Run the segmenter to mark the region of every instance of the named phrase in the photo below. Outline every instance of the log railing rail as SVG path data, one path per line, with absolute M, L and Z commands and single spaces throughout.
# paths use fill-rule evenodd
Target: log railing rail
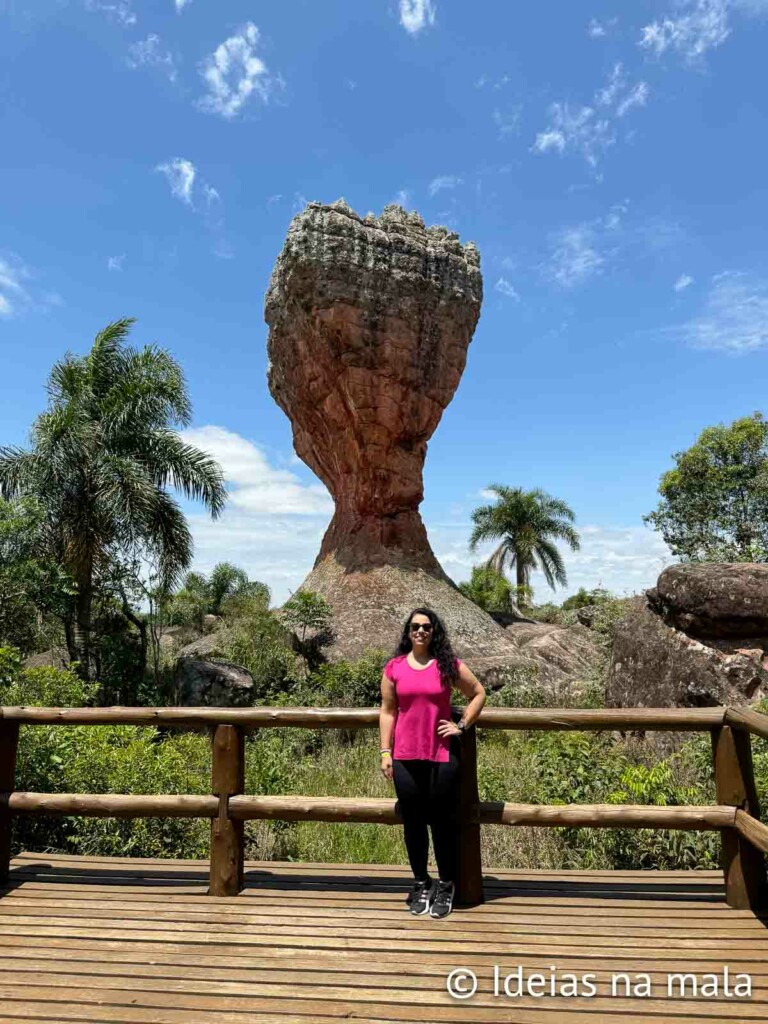
M 245 795 L 244 790 L 244 736 L 257 729 L 281 727 L 367 729 L 378 725 L 379 709 L 253 707 L 239 709 L 127 707 L 97 708 L 4 707 L 0 709 L 0 883 L 8 880 L 13 818 L 19 815 L 77 815 L 103 817 L 201 817 L 211 819 L 210 896 L 236 895 L 243 887 L 244 857 L 244 821 L 254 819 L 308 820 L 396 824 L 401 821 L 393 799 Z M 476 736 L 474 727 L 463 736 L 460 796 L 460 861 L 457 902 L 474 905 L 483 901 L 480 826 L 486 824 L 586 827 L 653 828 L 720 831 L 726 899 L 731 907 L 761 909 L 768 905 L 765 855 L 768 851 L 768 827 L 761 822 L 752 764 L 751 735 L 768 738 L 768 714 L 722 707 L 700 708 L 614 708 L 608 709 L 484 708 L 476 724 L 482 728 L 527 730 L 710 731 L 717 803 L 711 806 L 676 806 L 591 804 L 540 805 L 480 801 L 478 794 Z M 48 794 L 15 790 L 16 755 L 20 725 L 82 725 L 124 724 L 211 729 L 212 735 L 212 795 Z

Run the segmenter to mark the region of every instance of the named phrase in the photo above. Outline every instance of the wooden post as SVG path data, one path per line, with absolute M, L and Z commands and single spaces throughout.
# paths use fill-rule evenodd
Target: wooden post
M 759 804 L 754 780 L 750 736 L 747 732 L 724 725 L 712 730 L 712 745 L 717 804 L 739 807 L 759 819 Z M 766 906 L 767 889 L 765 856 L 734 828 L 724 828 L 722 832 L 721 855 L 728 906 L 739 909 L 760 909 Z
M 19 726 L 17 722 L 0 720 L 0 793 L 10 793 L 15 789 L 16 760 L 19 732 Z M 12 817 L 7 806 L 0 805 L 0 883 L 7 882 L 9 875 L 12 829 Z
M 228 808 L 229 796 L 242 794 L 244 789 L 244 736 L 242 730 L 232 725 L 217 725 L 214 732 L 212 746 L 212 793 L 219 798 L 219 814 L 211 823 L 211 839 L 209 896 L 235 896 L 242 890 L 244 881 L 244 822 L 230 819 Z
M 480 825 L 478 819 L 479 798 L 477 772 L 476 730 L 472 725 L 461 738 L 460 805 L 459 811 L 460 823 L 458 882 L 455 900 L 458 905 L 473 906 L 484 902 L 482 870 Z

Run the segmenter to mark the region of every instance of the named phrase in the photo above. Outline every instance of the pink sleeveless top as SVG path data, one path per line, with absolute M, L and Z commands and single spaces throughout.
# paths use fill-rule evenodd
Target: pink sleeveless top
M 437 661 L 433 660 L 425 669 L 414 669 L 408 662 L 407 654 L 389 660 L 384 670 L 388 678 L 394 682 L 397 701 L 397 713 L 394 730 L 393 759 L 418 759 L 442 762 L 449 761 L 450 737 L 442 737 L 436 732 L 440 719 L 451 720 L 451 688 L 441 683 Z M 456 659 L 457 668 L 462 663 Z

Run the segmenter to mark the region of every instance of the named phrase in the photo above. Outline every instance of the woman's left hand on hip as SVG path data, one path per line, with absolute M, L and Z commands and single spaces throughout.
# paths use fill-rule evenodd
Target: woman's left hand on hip
M 437 731 L 438 735 L 442 737 L 448 737 L 462 734 L 461 731 L 455 723 L 449 720 L 439 720 Z

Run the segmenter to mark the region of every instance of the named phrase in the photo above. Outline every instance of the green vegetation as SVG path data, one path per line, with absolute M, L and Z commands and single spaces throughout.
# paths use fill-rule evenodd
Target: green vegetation
M 186 575 L 181 589 L 176 593 L 168 596 L 165 612 L 169 625 L 193 625 L 201 629 L 205 615 L 222 616 L 228 614 L 241 615 L 256 611 L 266 611 L 270 605 L 271 594 L 266 584 L 250 580 L 244 570 L 228 562 L 216 564 L 208 577 L 198 572 L 191 572 Z
M 89 353 L 79 358 L 70 354 L 54 365 L 48 380 L 49 407 L 33 424 L 30 449 L 0 447 L 0 495 L 7 499 L 30 496 L 38 501 L 44 511 L 42 530 L 47 558 L 63 568 L 75 584 L 74 594 L 62 619 L 69 657 L 86 680 L 101 673 L 92 642 L 99 602 L 121 606 L 129 619 L 131 568 L 146 560 L 156 566 L 157 585 L 164 589 L 172 585 L 191 561 L 192 542 L 185 516 L 167 488 L 172 486 L 189 498 L 201 500 L 215 518 L 224 506 L 226 493 L 220 468 L 209 456 L 185 442 L 172 427 L 190 423 L 191 408 L 181 368 L 167 352 L 151 345 L 139 350 L 124 345 L 133 321 L 127 318 L 110 324 L 98 334 Z
M 480 507 L 473 512 L 472 518 L 475 525 L 469 541 L 470 550 L 474 551 L 479 542 L 491 539 L 500 539 L 500 543 L 488 560 L 487 565 L 503 575 L 505 568 L 514 566 L 516 574 L 517 600 L 523 605 L 529 604 L 531 599 L 530 572 L 539 568 L 553 591 L 557 584 L 566 585 L 567 579 L 563 558 L 554 542 L 558 540 L 564 541 L 572 550 L 578 550 L 580 545 L 578 535 L 572 525 L 575 515 L 565 501 L 553 497 L 538 489 L 529 491 L 495 484 L 487 488 L 498 496 L 496 504 Z
M 46 527 L 44 510 L 36 499 L 30 497 L 10 502 L 0 499 L 0 645 L 14 645 L 25 655 L 52 645 L 59 639 L 61 619 L 69 605 L 74 591 L 73 583 L 64 568 L 46 554 Z
M 517 590 L 502 573 L 488 565 L 472 567 L 471 581 L 459 583 L 459 589 L 466 597 L 485 610 L 491 612 L 514 612 L 521 595 L 517 595 Z
M 751 416 L 735 420 L 729 427 L 722 424 L 706 428 L 692 447 L 673 456 L 677 465 L 662 476 L 659 488 L 661 500 L 655 510 L 643 519 L 660 532 L 673 554 L 685 561 L 748 561 L 763 562 L 768 560 L 768 421 L 757 411 Z

